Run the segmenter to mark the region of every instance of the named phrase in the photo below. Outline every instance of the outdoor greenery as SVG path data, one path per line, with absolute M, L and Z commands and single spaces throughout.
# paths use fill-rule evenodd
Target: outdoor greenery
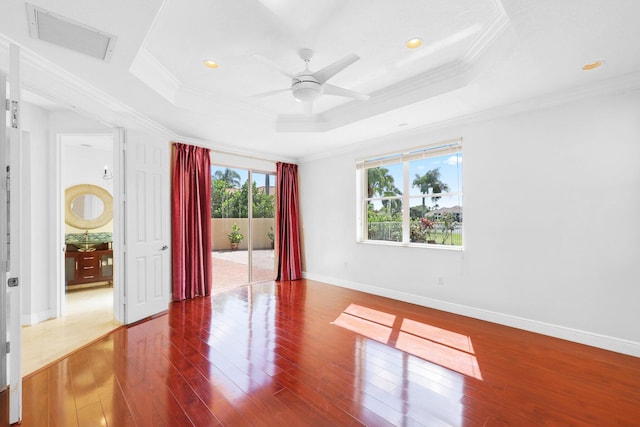
M 414 186 L 420 188 L 420 192 L 424 195 L 431 193 L 440 193 L 449 191 L 449 186 L 440 180 L 440 174 L 439 167 L 426 172 L 423 176 L 416 174 L 412 184 Z M 436 208 L 438 207 L 437 202 L 440 198 L 439 196 L 432 196 L 431 198 Z M 422 207 L 425 208 L 425 196 L 422 199 Z
M 212 182 L 211 199 L 211 214 L 212 218 L 248 218 L 248 206 L 249 182 L 240 185 L 240 177 L 237 172 L 230 169 L 226 169 L 223 171 L 216 171 L 213 176 Z M 275 195 L 271 194 L 267 194 L 261 189 L 259 190 L 255 182 L 252 183 L 253 205 L 253 218 L 274 218 Z
M 402 195 L 402 192 L 395 186 L 394 179 L 386 168 L 380 167 L 367 169 L 368 197 L 390 197 Z M 401 200 L 397 199 L 394 200 L 381 200 L 382 208 L 378 210 L 375 209 L 372 203 L 369 203 L 368 210 L 369 222 L 402 221 Z

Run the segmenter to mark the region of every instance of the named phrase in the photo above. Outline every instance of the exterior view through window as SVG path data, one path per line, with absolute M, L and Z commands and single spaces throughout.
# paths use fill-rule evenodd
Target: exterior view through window
M 462 140 L 456 140 L 427 147 L 367 160 L 360 162 L 356 165 L 361 183 L 361 219 L 362 227 L 359 240 L 364 241 L 391 242 L 432 245 L 462 246 L 462 227 L 463 223 L 462 196 Z
M 254 282 L 274 280 L 275 184 L 275 174 L 250 170 L 213 165 L 211 169 L 211 193 L 213 280 L 213 288 L 222 288 Z

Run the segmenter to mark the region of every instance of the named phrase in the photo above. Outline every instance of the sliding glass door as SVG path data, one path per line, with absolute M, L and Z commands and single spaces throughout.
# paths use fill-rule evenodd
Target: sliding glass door
M 275 175 L 263 172 L 214 165 L 211 169 L 212 179 L 211 203 L 212 209 L 212 239 L 213 285 L 214 289 L 226 288 L 258 281 L 272 280 L 274 276 L 274 261 L 271 243 L 274 225 L 275 187 Z
M 274 243 L 275 221 L 274 209 L 275 207 L 275 175 L 266 173 L 256 172 L 252 172 L 252 194 L 251 249 L 251 281 L 256 282 L 260 281 L 273 280 L 274 276 Z

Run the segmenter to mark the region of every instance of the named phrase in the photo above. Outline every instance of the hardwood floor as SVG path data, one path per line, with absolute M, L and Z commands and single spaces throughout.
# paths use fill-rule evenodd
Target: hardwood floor
M 103 339 L 24 379 L 24 426 L 219 426 L 334 426 L 447 426 L 545 426 L 636 426 L 640 424 L 640 359 L 324 284 L 306 281 L 257 284 L 170 306 L 168 314 L 114 332 Z

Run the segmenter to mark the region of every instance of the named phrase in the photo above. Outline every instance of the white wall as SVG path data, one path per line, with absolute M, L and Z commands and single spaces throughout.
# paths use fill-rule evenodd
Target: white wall
M 594 97 L 549 108 L 485 121 L 463 122 L 406 139 L 397 137 L 382 144 L 375 141 L 356 151 L 300 164 L 302 223 L 305 243 L 306 277 L 349 287 L 640 356 L 640 267 L 638 262 L 640 251 L 640 90 L 627 93 Z M 460 137 L 464 137 L 464 250 L 460 252 L 425 248 L 395 247 L 356 243 L 355 160 L 390 151 Z M 444 285 L 437 285 L 437 277 L 444 277 Z
M 48 186 L 50 169 L 49 164 L 49 112 L 25 102 L 22 106 L 22 131 L 28 133 L 28 138 L 24 138 L 22 149 L 22 229 L 23 253 L 29 256 L 23 256 L 23 269 L 20 284 L 22 295 L 23 314 L 22 319 L 22 324 L 31 324 L 49 317 L 49 304 L 47 290 L 54 280 L 42 266 L 46 265 L 49 255 L 49 232 L 46 214 L 49 205 L 50 197 Z

